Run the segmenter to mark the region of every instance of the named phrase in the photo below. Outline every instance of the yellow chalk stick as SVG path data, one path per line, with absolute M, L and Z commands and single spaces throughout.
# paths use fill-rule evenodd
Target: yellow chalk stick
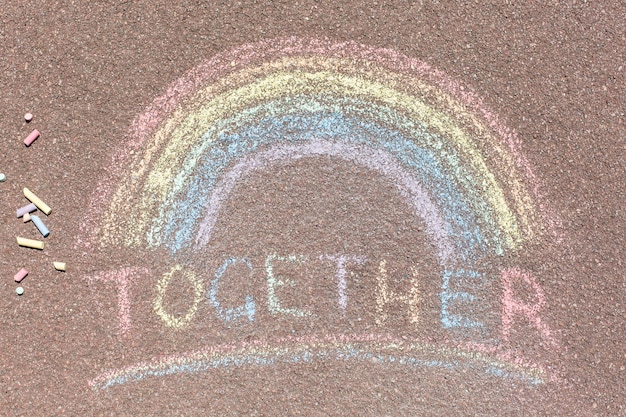
M 66 263 L 62 262 L 53 262 L 53 264 L 56 270 L 61 271 L 66 271 Z
M 31 217 L 29 213 L 25 213 L 23 216 L 23 222 L 25 223 L 30 221 L 31 219 Z
M 43 212 L 47 215 L 48 215 L 52 212 L 51 208 L 47 205 L 33 193 L 27 188 L 23 188 L 24 196 L 34 204 Z
M 19 246 L 29 247 L 30 248 L 39 249 L 43 250 L 44 248 L 44 242 L 35 240 L 18 237 L 17 238 L 17 242 Z

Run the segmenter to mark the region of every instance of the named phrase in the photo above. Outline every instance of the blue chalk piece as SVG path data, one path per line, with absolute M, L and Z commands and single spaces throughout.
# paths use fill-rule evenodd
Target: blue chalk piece
M 34 215 L 31 215 L 31 220 L 43 236 L 44 238 L 48 236 L 50 234 L 49 230 L 38 216 Z

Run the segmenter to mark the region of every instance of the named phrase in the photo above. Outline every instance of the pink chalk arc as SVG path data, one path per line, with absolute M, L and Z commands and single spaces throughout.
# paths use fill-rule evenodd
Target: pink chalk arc
M 407 202 L 408 206 L 413 207 L 418 216 L 424 219 L 429 234 L 437 246 L 440 263 L 444 266 L 451 266 L 457 259 L 457 255 L 447 233 L 444 221 L 440 216 L 426 191 L 407 172 L 403 170 L 395 160 L 383 151 L 320 140 L 315 140 L 301 145 L 277 145 L 270 149 L 253 154 L 241 159 L 239 163 L 228 171 L 213 193 L 206 207 L 206 214 L 200 225 L 196 240 L 196 245 L 201 248 L 208 243 L 222 205 L 239 182 L 253 171 L 260 170 L 277 163 L 284 163 L 311 156 L 323 156 L 334 157 L 350 161 L 378 172 L 385 178 L 389 178 L 397 188 L 399 193 Z

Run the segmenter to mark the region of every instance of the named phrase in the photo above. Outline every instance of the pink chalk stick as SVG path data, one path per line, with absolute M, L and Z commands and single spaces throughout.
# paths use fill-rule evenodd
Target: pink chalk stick
M 33 203 L 31 203 L 21 208 L 17 209 L 16 213 L 18 218 L 23 216 L 24 214 L 32 212 L 37 210 L 37 208 L 35 204 Z
M 24 140 L 24 144 L 27 146 L 29 146 L 39 137 L 40 133 L 37 129 L 34 129 Z
M 14 277 L 14 281 L 19 283 L 20 282 L 27 276 L 29 272 L 24 268 L 21 268 L 15 275 Z

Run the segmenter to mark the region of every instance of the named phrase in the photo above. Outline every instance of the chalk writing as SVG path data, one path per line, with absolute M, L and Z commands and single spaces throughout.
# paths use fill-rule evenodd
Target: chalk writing
M 515 316 L 522 316 L 535 326 L 542 338 L 555 347 L 559 345 L 552 335 L 547 325 L 542 322 L 539 312 L 545 303 L 545 298 L 542 289 L 531 274 L 527 271 L 523 271 L 517 268 L 510 268 L 502 271 L 502 284 L 503 290 L 502 303 L 503 307 L 502 316 L 502 336 L 505 341 L 509 340 L 511 330 Z M 535 303 L 525 303 L 515 296 L 515 292 L 513 288 L 514 284 L 525 284 L 527 288 L 532 290 Z
M 245 296 L 245 304 L 235 308 L 224 309 L 220 304 L 217 296 L 219 283 L 228 267 L 237 263 L 243 263 L 252 271 L 252 265 L 249 259 L 245 258 L 237 258 L 231 257 L 226 259 L 220 268 L 216 272 L 209 291 L 208 297 L 218 316 L 225 321 L 232 321 L 238 318 L 238 317 L 247 316 L 249 321 L 254 321 L 254 317 L 256 310 L 256 305 L 252 296 L 248 295 Z
M 293 307 L 286 308 L 282 306 L 276 292 L 276 288 L 287 285 L 293 287 L 297 284 L 292 280 L 275 276 L 273 270 L 274 262 L 283 262 L 300 263 L 304 262 L 306 258 L 302 256 L 291 255 L 287 256 L 280 256 L 274 254 L 267 256 L 265 262 L 265 266 L 267 274 L 267 291 L 268 305 L 270 312 L 274 315 L 280 314 L 291 315 L 297 317 L 312 316 L 311 312 L 301 309 Z
M 181 329 L 186 327 L 195 315 L 199 305 L 200 301 L 202 301 L 204 292 L 203 283 L 196 275 L 193 271 L 184 268 L 177 264 L 172 267 L 170 271 L 164 274 L 162 278 L 158 281 L 156 289 L 156 296 L 154 300 L 154 311 L 163 321 L 167 326 L 177 329 Z M 194 291 L 194 296 L 193 303 L 189 308 L 184 317 L 180 318 L 174 316 L 168 313 L 163 305 L 163 299 L 171 280 L 177 272 L 181 273 L 183 277 L 191 283 Z
M 441 321 L 443 326 L 447 328 L 460 327 L 468 328 L 477 327 L 482 327 L 483 323 L 472 320 L 465 316 L 458 314 L 452 314 L 450 311 L 453 305 L 457 305 L 462 303 L 466 304 L 477 301 L 474 295 L 464 291 L 456 291 L 451 289 L 451 283 L 464 281 L 467 286 L 469 278 L 470 287 L 474 286 L 472 282 L 482 278 L 482 275 L 474 271 L 460 269 L 455 271 L 445 271 L 443 276 L 442 289 L 440 294 L 441 304 Z
M 424 302 L 419 280 L 431 279 L 419 276 L 415 267 L 410 267 L 410 288 L 403 293 L 390 289 L 391 281 L 397 283 L 403 280 L 391 279 L 387 270 L 388 260 L 375 261 L 378 267 L 373 278 L 376 314 L 373 320 L 382 333 L 378 336 L 357 334 L 348 339 L 340 338 L 332 343 L 322 341 L 336 336 L 310 336 L 306 342 L 287 346 L 280 342 L 273 344 L 267 341 L 264 346 L 256 345 L 225 346 L 173 357 L 169 360 L 137 365 L 101 375 L 90 383 L 95 387 L 104 388 L 153 376 L 182 372 L 197 372 L 222 367 L 252 365 L 267 365 L 278 362 L 297 363 L 331 358 L 357 360 L 375 359 L 381 363 L 390 363 L 447 368 L 462 366 L 498 376 L 514 378 L 534 384 L 545 382 L 549 377 L 540 366 L 523 362 L 506 351 L 474 343 L 445 347 L 431 345 L 404 337 L 402 343 L 386 333 L 392 329 L 386 326 L 390 305 L 404 305 L 411 324 L 420 324 L 420 303 Z M 219 321 L 236 323 L 238 318 L 247 318 L 249 322 L 255 322 L 256 304 L 251 295 L 244 295 L 244 304 L 237 307 L 224 307 L 220 301 L 220 284 L 230 267 L 240 264 L 252 274 L 255 266 L 250 258 L 230 256 L 222 262 L 211 279 L 206 280 L 188 268 L 176 264 L 157 281 L 154 311 L 164 325 L 182 332 L 194 318 L 204 294 Z M 369 258 L 361 255 L 337 254 L 324 254 L 316 256 L 269 254 L 261 260 L 265 268 L 268 313 L 274 318 L 312 319 L 317 317 L 309 311 L 283 305 L 278 292 L 285 286 L 296 287 L 296 281 L 275 274 L 274 269 L 277 263 L 301 265 L 312 260 L 335 262 L 340 313 L 344 318 L 348 303 L 347 284 L 340 283 L 347 272 L 346 264 L 364 265 Z M 515 315 L 527 319 L 552 346 L 559 347 L 548 327 L 540 318 L 540 311 L 545 302 L 542 290 L 530 273 L 513 268 L 501 271 L 501 281 L 503 290 L 502 339 L 508 342 Z M 147 268 L 126 268 L 95 275 L 88 279 L 117 282 L 120 302 L 120 322 L 126 333 L 130 328 L 130 302 L 128 284 L 130 276 L 149 273 Z M 162 301 L 174 277 L 193 286 L 194 296 L 184 317 L 176 317 L 166 311 Z M 448 292 L 448 302 L 441 298 L 441 315 L 451 320 L 458 320 L 460 328 L 476 326 L 469 309 L 462 315 L 451 314 L 449 310 L 458 303 L 476 302 L 476 297 L 457 295 L 466 293 L 449 289 L 450 280 L 443 281 L 442 292 Z M 455 285 L 470 285 L 486 280 L 484 274 L 468 270 L 458 270 L 443 274 L 455 279 Z M 521 302 L 513 288 L 522 284 L 533 293 L 535 303 Z M 440 324 L 444 329 L 452 327 L 442 320 Z
M 365 262 L 366 258 L 362 256 L 358 256 L 352 255 L 353 256 L 341 255 L 322 255 L 319 259 L 327 259 L 336 262 L 336 274 L 338 290 L 338 303 L 344 314 L 347 307 L 347 291 L 346 272 L 347 274 L 346 265 L 348 263 L 354 263 L 361 265 Z
M 87 277 L 89 282 L 96 280 L 108 282 L 113 282 L 117 284 L 118 302 L 119 334 L 123 336 L 127 335 L 131 328 L 131 320 L 130 309 L 131 305 L 130 298 L 130 290 L 129 285 L 131 277 L 134 277 L 140 274 L 148 274 L 149 272 L 148 268 L 132 267 L 128 267 L 121 269 L 103 272 L 93 276 Z
M 389 289 L 389 279 L 386 268 L 386 260 L 381 260 L 379 266 L 379 272 L 376 278 L 377 282 L 377 290 L 376 294 L 377 310 L 378 315 L 375 322 L 380 325 L 388 318 L 387 305 L 392 302 L 399 302 L 406 303 L 409 307 L 410 319 L 411 323 L 419 323 L 419 312 L 420 292 L 417 271 L 412 267 L 411 287 L 408 294 L 399 294 Z
M 514 268 L 501 270 L 502 300 L 502 339 L 508 341 L 516 316 L 528 320 L 551 345 L 558 346 L 547 325 L 541 320 L 540 311 L 545 304 L 545 297 L 541 288 L 530 272 Z M 154 311 L 166 326 L 181 329 L 187 326 L 194 316 L 205 292 L 205 282 L 196 273 L 179 265 L 174 265 L 157 283 L 155 291 Z M 274 275 L 275 262 L 281 262 L 302 264 L 311 259 L 330 260 L 336 263 L 337 291 L 340 311 L 344 316 L 348 304 L 347 285 L 345 281 L 347 263 L 363 265 L 368 258 L 360 255 L 334 254 L 324 254 L 314 257 L 296 255 L 280 256 L 272 253 L 263 259 L 266 273 L 268 311 L 272 316 L 285 315 L 295 317 L 312 317 L 311 312 L 293 307 L 282 306 L 277 290 L 286 285 L 293 287 L 297 284 L 293 280 Z M 411 322 L 418 323 L 421 298 L 419 278 L 415 267 L 411 267 L 410 289 L 403 295 L 388 288 L 390 280 L 387 270 L 387 259 L 381 259 L 378 264 L 378 271 L 375 277 L 376 324 L 383 325 L 388 316 L 388 305 L 392 303 L 406 304 Z M 469 270 L 445 271 L 440 295 L 442 324 L 443 328 L 458 327 L 483 327 L 484 323 L 475 321 L 465 315 L 451 314 L 450 309 L 458 303 L 465 304 L 477 301 L 476 297 L 463 291 L 453 291 L 449 288 L 452 277 L 459 284 L 470 284 L 487 280 L 484 274 Z M 244 304 L 237 307 L 224 308 L 219 300 L 219 284 L 229 267 L 242 263 L 252 274 L 253 264 L 249 258 L 228 257 L 215 272 L 214 277 L 209 283 L 206 297 L 213 308 L 217 317 L 224 321 L 233 321 L 240 317 L 246 317 L 253 322 L 256 312 L 256 303 L 251 295 L 244 295 Z M 113 282 L 117 284 L 120 334 L 125 336 L 131 328 L 131 302 L 129 286 L 131 278 L 151 273 L 148 268 L 129 267 L 116 270 L 106 271 L 86 278 L 90 281 Z M 194 297 L 184 318 L 175 318 L 164 309 L 163 299 L 172 279 L 178 273 L 193 286 Z M 533 302 L 524 302 L 514 289 L 515 284 L 519 290 L 531 291 Z M 465 310 L 471 315 L 472 308 Z

